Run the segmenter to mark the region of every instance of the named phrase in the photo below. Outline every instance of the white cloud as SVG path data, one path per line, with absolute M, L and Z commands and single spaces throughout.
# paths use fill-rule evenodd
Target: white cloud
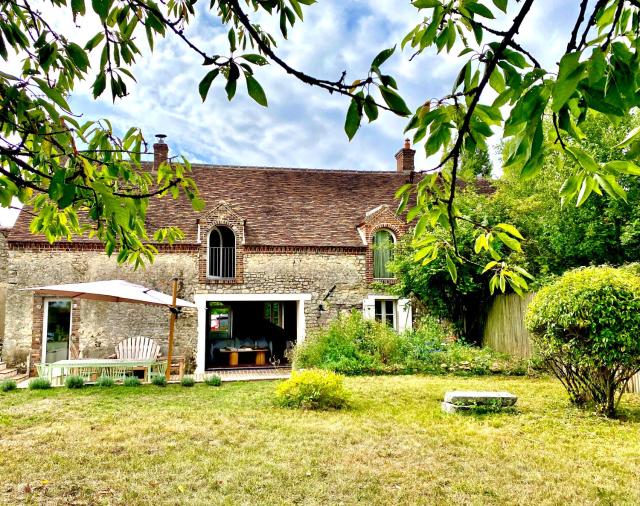
M 229 104 L 219 81 L 213 85 L 206 103 L 201 102 L 196 86 L 209 68 L 201 66 L 201 59 L 173 35 L 157 43 L 155 52 L 149 56 L 147 49 L 134 70 L 138 83 L 129 85 L 131 95 L 112 104 L 107 94 L 95 103 L 90 96 L 90 82 L 78 87 L 73 100 L 76 110 L 88 118 L 107 116 L 121 132 L 132 125 L 140 125 L 149 140 L 158 132 L 167 134 L 172 153 L 184 154 L 195 161 L 218 163 L 340 168 L 394 169 L 393 156 L 402 143 L 405 120 L 386 113 L 374 124 L 364 126 L 351 144 L 342 130 L 348 100 L 299 82 L 274 65 L 259 69 L 257 76 L 267 92 L 270 108 L 264 109 L 246 97 L 244 85 L 240 82 L 237 97 Z M 396 43 L 424 16 L 407 2 L 389 2 L 385 0 L 327 0 L 305 9 L 305 21 L 291 30 L 288 42 L 279 39 L 278 53 L 295 67 L 321 78 L 336 79 L 347 69 L 348 81 L 365 75 L 369 63 L 380 50 Z M 397 77 L 402 93 L 411 107 L 448 92 L 462 62 L 454 55 L 426 54 L 409 63 L 410 50 L 393 56 L 384 67 Z M 558 13 L 567 9 L 550 0 L 539 0 L 518 37 L 523 44 L 551 58 L 564 47 L 562 17 Z M 210 52 L 226 51 L 226 30 L 210 15 L 199 17 L 186 33 Z M 96 27 L 75 28 L 68 13 L 61 15 L 59 9 L 52 9 L 56 14 L 55 23 L 79 37 L 88 38 Z M 258 19 L 265 28 L 276 30 L 277 21 L 263 15 Z M 419 149 L 418 165 L 426 163 Z M 141 35 L 138 46 L 147 47 Z

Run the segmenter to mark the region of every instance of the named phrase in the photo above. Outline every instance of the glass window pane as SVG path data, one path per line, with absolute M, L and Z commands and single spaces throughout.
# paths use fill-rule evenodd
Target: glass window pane
M 211 338 L 218 339 L 229 339 L 231 336 L 231 308 L 220 303 L 214 302 L 209 303 L 209 334 Z
M 387 265 L 392 258 L 393 248 L 394 242 L 392 234 L 387 230 L 380 230 L 375 233 L 373 240 L 374 268 L 374 278 L 382 279 L 387 278 L 392 278 L 393 274 L 388 270 Z
M 209 239 L 209 258 L 208 275 L 217 278 L 235 278 L 235 236 L 233 231 L 227 227 L 220 226 L 215 228 L 210 232 Z
M 386 308 L 386 313 L 389 314 L 393 314 L 393 310 L 394 302 L 393 300 L 387 300 L 386 302 L 385 300 Z

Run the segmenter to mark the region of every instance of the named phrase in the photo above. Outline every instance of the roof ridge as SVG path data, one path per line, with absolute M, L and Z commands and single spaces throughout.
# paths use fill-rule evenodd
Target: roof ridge
M 192 164 L 191 168 L 212 169 L 228 169 L 239 170 L 270 171 L 285 171 L 314 172 L 344 173 L 355 174 L 400 174 L 395 171 L 390 170 L 386 171 L 363 169 L 337 169 L 315 168 L 293 167 L 258 166 L 229 165 L 219 164 L 221 165 L 211 164 Z
M 312 172 L 346 173 L 353 174 L 381 174 L 388 175 L 393 174 L 404 175 L 394 170 L 359 169 L 351 169 L 341 168 L 337 169 L 323 168 L 297 167 L 262 166 L 222 164 L 198 163 L 191 163 L 191 168 L 206 169 L 223 169 L 244 170 L 267 171 L 289 171 Z M 142 164 L 152 165 L 153 162 L 145 161 Z

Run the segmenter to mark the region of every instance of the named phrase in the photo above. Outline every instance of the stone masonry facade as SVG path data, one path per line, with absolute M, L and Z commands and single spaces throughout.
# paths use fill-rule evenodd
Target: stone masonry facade
M 117 264 L 114 257 L 106 256 L 100 243 L 84 237 L 51 245 L 43 237 L 30 235 L 30 212 L 21 212 L 9 235 L 0 232 L 0 310 L 7 308 L 0 334 L 5 349 L 19 349 L 29 354 L 32 368 L 42 360 L 45 301 L 27 288 L 46 285 L 122 279 L 170 294 L 172 278 L 179 278 L 179 297 L 189 300 L 215 300 L 216 294 L 231 301 L 230 295 L 247 295 L 237 300 L 263 300 L 258 295 L 273 296 L 275 300 L 298 300 L 298 332 L 312 332 L 342 312 L 371 307 L 371 297 L 381 295 L 379 284 L 373 279 L 374 263 L 373 236 L 379 229 L 388 229 L 397 241 L 407 230 L 406 223 L 394 212 L 397 204 L 394 194 L 399 187 L 414 180 L 414 152 L 408 141 L 396 155 L 396 171 L 362 171 L 194 165 L 192 174 L 206 207 L 203 212 L 195 212 L 186 199 L 151 199 L 147 214 L 150 229 L 177 225 L 186 235 L 173 246 L 157 245 L 159 251 L 153 264 L 137 271 Z M 73 299 L 72 303 L 70 348 L 70 358 L 109 357 L 120 340 L 140 335 L 156 339 L 166 353 L 169 311 L 161 307 Z M 214 278 L 208 273 L 209 234 L 215 227 L 230 229 L 235 237 L 235 270 L 232 278 Z M 203 355 L 198 343 L 199 334 L 204 335 L 203 305 L 198 309 L 185 309 L 178 319 L 176 329 L 176 353 L 188 356 Z M 159 141 L 154 147 L 155 157 L 151 170 L 168 157 L 168 146 Z M 6 305 L 1 301 L 6 292 Z M 304 326 L 301 321 L 304 306 Z
M 197 261 L 194 253 L 159 253 L 154 263 L 146 269 L 135 271 L 127 266 L 118 266 L 114 258 L 109 258 L 100 250 L 93 251 L 52 248 L 18 248 L 9 249 L 4 349 L 19 348 L 30 350 L 32 366 L 41 361 L 43 327 L 44 299 L 23 288 L 53 284 L 73 283 L 112 279 L 124 279 L 170 293 L 173 276 L 180 277 L 179 296 L 192 300 L 197 280 Z M 70 358 L 84 358 L 105 357 L 113 354 L 116 343 L 125 338 L 143 335 L 156 339 L 166 348 L 169 313 L 165 308 L 125 303 L 115 303 L 84 300 L 73 300 Z M 196 321 L 195 310 L 186 310 L 176 323 L 176 344 L 178 353 L 189 353 L 194 349 L 196 337 Z
M 6 305 L 7 279 L 8 271 L 8 249 L 7 238 L 8 230 L 0 229 L 0 354 L 2 350 L 4 339 L 4 328 Z
M 170 293 L 172 277 L 179 277 L 179 297 L 193 300 L 196 293 L 219 294 L 253 294 L 262 293 L 295 294 L 308 293 L 312 297 L 305 305 L 305 321 L 307 332 L 312 332 L 342 312 L 362 308 L 363 299 L 369 294 L 366 281 L 367 257 L 366 248 L 281 248 L 254 248 L 243 253 L 244 274 L 241 283 L 227 283 L 209 280 L 201 284 L 199 252 L 159 252 L 154 263 L 143 270 L 136 271 L 126 266 L 119 266 L 101 251 L 43 248 L 14 248 L 9 251 L 9 262 L 5 346 L 30 349 L 32 366 L 41 361 L 42 347 L 44 300 L 24 288 L 53 284 L 85 282 L 103 279 L 124 279 Z M 162 308 L 131 304 L 76 300 L 72 307 L 71 358 L 105 357 L 113 353 L 115 344 L 124 338 L 143 335 L 156 339 L 166 351 L 169 312 Z M 176 323 L 176 348 L 178 354 L 195 355 L 197 335 L 197 315 L 195 309 L 185 309 Z

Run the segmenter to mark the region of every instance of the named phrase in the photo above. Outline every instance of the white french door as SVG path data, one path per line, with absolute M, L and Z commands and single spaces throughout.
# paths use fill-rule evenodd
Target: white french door
M 42 348 L 42 363 L 52 363 L 61 360 L 65 360 L 69 358 L 71 328 L 72 318 L 72 303 L 71 299 L 45 299 L 43 307 L 43 325 Z

